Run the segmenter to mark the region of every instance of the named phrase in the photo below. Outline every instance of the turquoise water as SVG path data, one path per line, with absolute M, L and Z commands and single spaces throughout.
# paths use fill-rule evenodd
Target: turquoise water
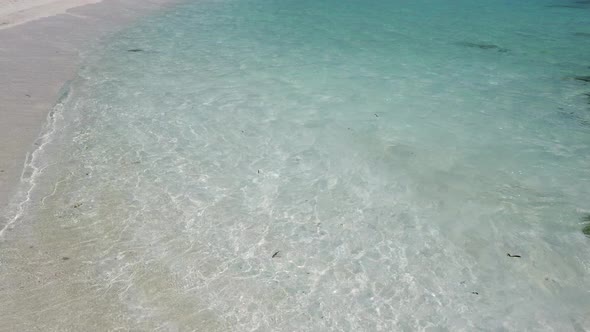
M 569 1 L 376 1 L 202 0 L 183 4 L 153 17 L 114 37 L 103 49 L 90 53 L 68 96 L 56 108 L 45 142 L 32 158 L 29 185 L 0 253 L 4 259 L 0 298 L 12 306 L 0 311 L 11 327 L 45 326 L 51 329 L 122 329 L 182 331 L 582 331 L 590 329 L 590 240 L 581 232 L 590 208 L 590 84 L 574 77 L 590 75 L 590 3 Z

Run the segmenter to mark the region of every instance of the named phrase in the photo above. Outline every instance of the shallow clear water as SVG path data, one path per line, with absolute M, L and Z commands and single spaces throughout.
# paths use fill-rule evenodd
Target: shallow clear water
M 89 55 L 66 100 L 55 109 L 55 130 L 32 161 L 34 187 L 0 250 L 3 258 L 0 299 L 12 306 L 0 310 L 0 315 L 10 328 L 91 329 L 281 331 L 414 331 L 535 330 L 580 331 L 590 328 L 590 240 L 582 232 L 584 218 L 590 211 L 590 85 L 573 77 L 590 75 L 590 3 L 562 1 L 381 1 L 202 0 L 188 3 L 144 21 L 110 41 L 105 49 Z

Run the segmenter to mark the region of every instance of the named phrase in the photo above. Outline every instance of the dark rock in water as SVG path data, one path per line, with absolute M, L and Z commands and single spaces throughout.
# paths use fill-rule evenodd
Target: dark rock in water
M 585 226 L 582 230 L 582 231 L 586 236 L 590 237 L 590 225 Z
M 136 53 L 138 52 L 142 52 L 145 50 L 137 48 L 135 49 L 130 49 L 126 51 Z
M 590 76 L 574 76 L 574 79 L 577 80 L 585 82 L 590 83 Z
M 582 221 L 585 222 L 586 222 L 590 223 L 590 214 L 585 215 L 583 218 L 582 216 Z
M 503 53 L 508 52 L 508 49 L 502 48 L 497 45 L 491 44 L 478 43 L 466 42 L 459 42 L 458 45 L 459 45 L 472 48 L 477 48 L 485 50 L 496 50 Z

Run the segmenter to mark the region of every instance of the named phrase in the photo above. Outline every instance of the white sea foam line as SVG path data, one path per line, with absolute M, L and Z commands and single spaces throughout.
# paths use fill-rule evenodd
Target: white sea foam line
M 57 131 L 57 125 L 58 120 L 63 119 L 63 113 L 64 105 L 69 98 L 70 93 L 70 82 L 67 82 L 64 86 L 62 94 L 57 103 L 49 113 L 47 119 L 40 136 L 35 142 L 39 142 L 38 147 L 31 153 L 27 153 L 19 185 L 19 192 L 16 194 L 11 205 L 16 207 L 8 210 L 7 215 L 12 215 L 4 226 L 0 230 L 0 240 L 6 231 L 26 214 L 26 208 L 31 200 L 31 195 L 36 186 L 36 180 L 43 172 L 47 166 L 41 167 L 38 163 L 40 158 L 43 154 L 45 147 L 53 141 L 54 135 Z M 26 173 L 32 170 L 31 174 L 27 177 Z

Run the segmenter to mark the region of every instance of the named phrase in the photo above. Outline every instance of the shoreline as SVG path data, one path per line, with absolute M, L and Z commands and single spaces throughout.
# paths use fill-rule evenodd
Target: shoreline
M 42 129 L 47 122 L 49 113 L 57 103 L 63 88 L 76 74 L 81 64 L 80 54 L 100 42 L 104 38 L 130 24 L 136 19 L 178 1 L 170 0 L 25 0 L 17 4 L 0 0 L 0 46 L 0 72 L 4 73 L 5 80 L 0 81 L 0 229 L 11 221 L 8 215 L 13 198 L 17 195 L 26 160 L 36 149 L 35 142 L 42 134 Z
M 103 0 L 20 0 L 16 2 L 4 0 L 0 0 L 0 29 L 5 29 L 42 18 L 49 17 L 60 14 L 67 14 L 70 9 L 90 4 L 95 4 L 100 2 Z

